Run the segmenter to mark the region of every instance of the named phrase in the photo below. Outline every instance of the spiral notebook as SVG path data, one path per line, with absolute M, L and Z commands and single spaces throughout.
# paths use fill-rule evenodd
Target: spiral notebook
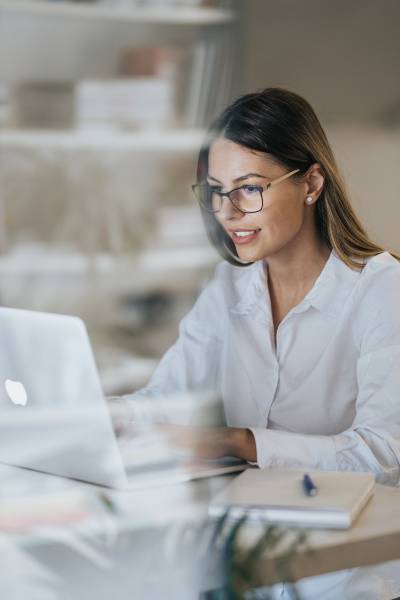
M 368 473 L 307 470 L 317 488 L 317 495 L 307 496 L 303 488 L 302 481 L 306 470 L 278 469 L 248 469 L 237 477 L 212 499 L 209 508 L 210 516 L 221 516 L 227 512 L 229 517 L 236 519 L 246 515 L 249 520 L 260 520 L 290 526 L 341 529 L 346 529 L 351 526 L 372 495 L 375 482 L 374 474 Z

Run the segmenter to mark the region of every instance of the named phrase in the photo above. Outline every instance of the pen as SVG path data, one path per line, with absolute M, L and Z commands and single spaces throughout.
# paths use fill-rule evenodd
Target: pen
M 303 488 L 307 496 L 315 496 L 317 493 L 317 488 L 311 478 L 308 474 L 304 474 L 302 484 L 303 484 Z

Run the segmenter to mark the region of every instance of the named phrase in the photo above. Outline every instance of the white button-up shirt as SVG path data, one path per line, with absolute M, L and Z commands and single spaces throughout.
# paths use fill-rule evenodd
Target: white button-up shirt
M 273 322 L 267 279 L 268 263 L 261 260 L 246 268 L 235 267 L 226 262 L 218 264 L 213 280 L 207 285 L 190 311 L 181 321 L 178 339 L 162 358 L 147 387 L 132 396 L 150 396 L 178 391 L 206 389 L 217 391 L 223 399 L 226 421 L 229 426 L 250 428 L 255 438 L 258 464 L 261 468 L 283 467 L 337 470 L 372 471 L 380 483 L 398 485 L 400 473 L 400 263 L 386 251 L 367 260 L 362 271 L 351 270 L 332 250 L 323 270 L 303 300 L 290 310 L 278 327 L 275 348 Z M 389 592 L 375 592 L 376 586 L 366 591 L 362 599 L 389 598 L 400 593 L 397 587 Z M 324 576 L 312 580 L 323 580 Z

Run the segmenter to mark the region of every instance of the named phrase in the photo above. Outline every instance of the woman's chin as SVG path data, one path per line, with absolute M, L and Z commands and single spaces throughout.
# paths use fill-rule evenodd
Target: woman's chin
M 244 262 L 254 262 L 260 259 L 259 253 L 254 250 L 245 250 L 241 248 L 236 248 L 239 259 Z

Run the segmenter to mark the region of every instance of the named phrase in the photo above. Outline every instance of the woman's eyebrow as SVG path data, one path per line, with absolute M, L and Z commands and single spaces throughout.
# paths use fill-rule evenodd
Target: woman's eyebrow
M 233 182 L 237 182 L 241 181 L 250 177 L 257 177 L 265 179 L 270 179 L 270 178 L 264 175 L 256 173 L 249 173 L 245 175 L 243 175 L 233 180 Z M 223 183 L 211 175 L 207 173 L 207 177 L 219 183 Z

